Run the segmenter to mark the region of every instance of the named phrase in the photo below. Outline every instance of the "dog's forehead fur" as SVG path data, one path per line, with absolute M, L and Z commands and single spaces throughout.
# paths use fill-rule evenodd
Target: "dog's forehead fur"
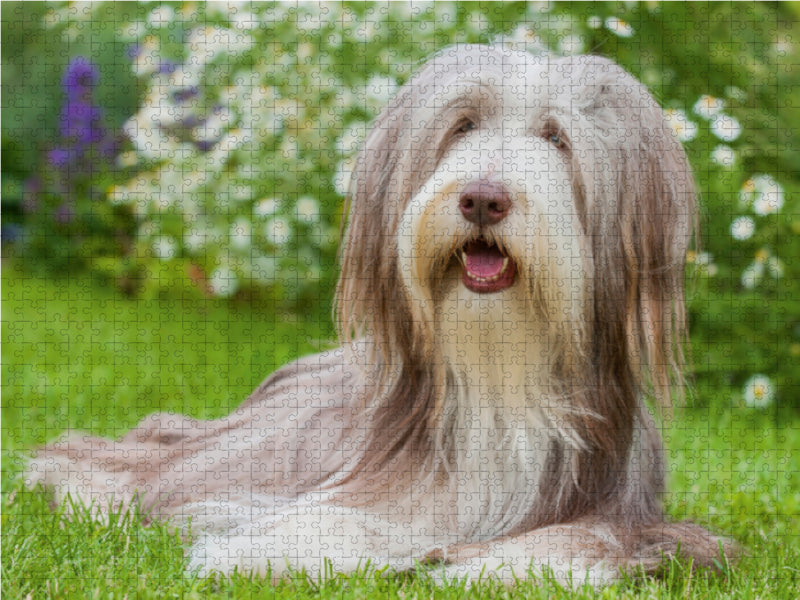
M 534 54 L 510 49 L 465 45 L 450 48 L 431 58 L 397 95 L 389 110 L 398 108 L 414 98 L 413 110 L 417 119 L 411 126 L 421 130 L 426 124 L 426 117 L 448 115 L 447 109 L 479 111 L 484 116 L 490 116 L 510 122 L 517 118 L 524 132 L 541 125 L 535 121 L 548 113 L 564 117 L 564 126 L 582 115 L 592 115 L 594 125 L 607 130 L 618 128 L 625 123 L 627 115 L 618 113 L 621 108 L 660 110 L 647 91 L 637 80 L 610 60 L 595 56 L 559 57 L 548 54 Z

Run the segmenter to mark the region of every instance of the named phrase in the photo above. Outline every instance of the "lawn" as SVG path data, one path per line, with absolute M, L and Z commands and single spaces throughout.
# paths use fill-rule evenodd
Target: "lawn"
M 660 579 L 633 579 L 598 592 L 586 588 L 571 593 L 548 581 L 521 583 L 511 591 L 487 581 L 465 591 L 461 585 L 438 588 L 424 575 L 393 575 L 371 571 L 315 583 L 299 575 L 274 587 L 262 580 L 244 577 L 200 579 L 184 571 L 184 542 L 166 525 L 141 526 L 136 515 L 127 515 L 110 525 L 95 522 L 83 515 L 68 522 L 50 508 L 45 492 L 24 490 L 18 479 L 26 452 L 71 427 L 117 437 L 151 411 L 172 410 L 207 418 L 222 415 L 238 404 L 269 372 L 292 358 L 330 345 L 331 325 L 326 320 L 281 313 L 271 306 L 177 297 L 146 301 L 128 299 L 86 277 L 55 279 L 25 274 L 6 264 L 2 282 L 2 429 L 3 433 L 2 588 L 3 598 L 254 598 L 454 598 L 459 597 L 590 598 L 796 598 L 800 593 L 800 423 L 777 423 L 771 415 L 707 401 L 714 391 L 699 389 L 697 407 L 678 410 L 664 430 L 672 479 L 666 503 L 675 518 L 688 518 L 738 539 L 748 554 L 737 564 L 723 568 L 727 576 L 688 572 L 684 565 L 673 564 Z

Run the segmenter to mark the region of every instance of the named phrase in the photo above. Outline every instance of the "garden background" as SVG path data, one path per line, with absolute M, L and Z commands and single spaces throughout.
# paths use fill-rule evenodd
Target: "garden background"
M 72 427 L 115 438 L 154 410 L 172 410 L 210 419 L 231 411 L 268 373 L 296 356 L 332 346 L 331 304 L 342 208 L 349 168 L 370 120 L 424 58 L 450 43 L 499 41 L 534 50 L 601 54 L 615 59 L 652 89 L 688 152 L 700 191 L 701 227 L 698 246 L 688 257 L 692 368 L 688 399 L 664 426 L 672 478 L 666 504 L 674 518 L 689 518 L 737 538 L 750 552 L 727 578 L 705 577 L 674 564 L 660 581 L 629 581 L 602 593 L 602 597 L 797 597 L 800 583 L 800 148 L 800 5 L 796 3 L 468 3 L 229 3 L 3 3 L 2 16 L 2 589 L 4 597 L 329 596 L 431 596 L 434 588 L 424 575 L 381 577 L 369 572 L 316 585 L 299 577 L 276 588 L 244 576 L 203 580 L 184 574 L 181 543 L 167 527 L 118 526 L 80 519 L 64 524 L 43 493 L 26 491 L 18 480 L 26 452 Z M 562 594 L 549 582 L 542 587 L 522 585 L 513 593 L 534 597 Z M 472 590 L 476 596 L 512 593 L 489 583 Z M 455 585 L 435 593 L 444 598 L 462 594 Z

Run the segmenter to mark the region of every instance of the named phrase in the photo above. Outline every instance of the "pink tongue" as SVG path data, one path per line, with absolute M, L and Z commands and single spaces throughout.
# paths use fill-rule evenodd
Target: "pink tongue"
M 486 278 L 494 276 L 500 273 L 503 267 L 504 257 L 497 246 L 488 246 L 487 244 L 479 242 L 472 242 L 465 249 L 467 271 L 473 275 Z

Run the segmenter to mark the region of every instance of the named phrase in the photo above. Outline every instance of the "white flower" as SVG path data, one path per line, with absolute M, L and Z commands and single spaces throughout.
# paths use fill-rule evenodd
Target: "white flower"
M 238 183 L 233 185 L 231 193 L 232 199 L 238 202 L 242 202 L 251 200 L 253 194 L 251 186 L 245 183 Z
M 258 254 L 252 258 L 252 276 L 258 281 L 263 284 L 270 285 L 274 283 L 280 266 L 280 258 L 277 256 L 270 256 Z
M 762 409 L 771 404 L 774 398 L 774 387 L 769 377 L 762 374 L 756 374 L 749 379 L 745 384 L 743 392 L 744 400 L 745 404 L 750 407 Z
M 479 11 L 473 11 L 467 16 L 466 24 L 473 33 L 481 33 L 487 30 L 491 24 L 486 15 Z
M 235 56 L 245 52 L 253 46 L 254 42 L 253 38 L 248 34 L 217 26 L 197 27 L 190 32 L 187 42 L 188 55 L 186 63 L 195 67 L 201 67 L 209 63 L 218 55 Z
M 154 239 L 152 243 L 152 249 L 155 256 L 161 260 L 168 260 L 172 258 L 177 254 L 178 246 L 176 241 L 171 236 L 161 236 Z
M 343 132 L 341 136 L 337 139 L 336 144 L 337 150 L 344 155 L 349 155 L 356 152 L 366 136 L 367 124 L 361 121 L 350 124 Z
M 135 151 L 124 151 L 118 155 L 115 162 L 118 167 L 123 168 L 129 168 L 138 165 L 138 157 Z
M 169 86 L 180 89 L 192 88 L 201 85 L 203 76 L 202 67 L 194 65 L 179 65 L 169 74 L 168 78 Z M 185 103 L 191 109 L 196 101 L 194 98 L 189 98 Z M 164 86 L 163 94 L 173 90 L 168 90 L 167 86 Z
M 229 109 L 224 107 L 220 107 L 211 114 L 206 121 L 193 130 L 193 136 L 195 140 L 203 142 L 215 142 L 221 138 L 223 134 L 230 126 L 233 122 L 235 117 Z
M 251 234 L 252 228 L 250 222 L 244 218 L 238 218 L 231 226 L 229 234 L 231 247 L 238 250 L 245 250 L 249 248 L 251 244 Z
M 135 75 L 140 77 L 154 73 L 159 68 L 160 62 L 159 49 L 160 51 L 160 44 L 158 39 L 151 35 L 144 38 L 132 63 L 132 68 Z
M 707 252 L 701 252 L 697 253 L 691 252 L 687 256 L 687 262 L 695 264 L 699 272 L 703 272 L 707 276 L 712 277 L 716 275 L 718 271 L 718 267 L 713 261 L 713 255 Z
M 192 254 L 196 253 L 204 247 L 206 243 L 206 235 L 202 228 L 195 226 L 185 232 L 183 242 L 184 240 L 184 245 L 188 252 Z
M 603 22 L 602 18 L 599 16 L 593 15 L 595 16 L 590 16 L 587 20 L 587 24 L 590 29 L 598 29 L 602 26 Z
M 723 114 L 718 114 L 713 117 L 710 124 L 711 132 L 722 141 L 731 142 L 737 139 L 742 132 L 742 128 L 738 120 L 731 116 Z
M 747 289 L 753 289 L 762 279 L 764 272 L 764 263 L 756 261 L 747 266 L 742 274 L 741 279 L 742 286 Z
M 385 76 L 375 75 L 368 80 L 366 87 L 366 93 L 368 98 L 377 102 L 382 105 L 387 103 L 394 94 L 398 86 L 397 81 L 391 77 Z
M 236 29 L 243 30 L 250 30 L 254 29 L 259 25 L 259 17 L 251 12 L 243 12 L 235 11 L 231 17 L 231 23 Z
M 667 109 L 664 113 L 666 121 L 679 141 L 686 142 L 695 138 L 698 130 L 697 124 L 688 120 L 687 116 L 684 111 L 677 109 Z
M 564 55 L 574 55 L 581 54 L 584 50 L 585 45 L 583 37 L 578 35 L 567 35 L 560 38 L 558 45 L 558 52 Z
M 132 41 L 137 40 L 143 36 L 144 36 L 147 30 L 147 25 L 142 21 L 132 21 L 121 26 L 117 33 L 120 38 L 126 41 Z
M 168 5 L 160 5 L 150 12 L 147 17 L 147 23 L 152 27 L 159 28 L 168 26 L 175 19 L 175 13 L 172 7 Z
M 123 126 L 123 130 L 134 145 L 139 155 L 149 160 L 159 161 L 173 156 L 178 145 L 174 139 L 164 134 L 162 130 L 154 124 L 152 117 L 143 109 L 128 120 Z
M 755 193 L 755 182 L 753 178 L 750 178 L 743 183 L 739 193 L 739 208 L 744 209 L 749 208 L 752 202 L 754 191 Z
M 254 216 L 262 218 L 267 217 L 275 213 L 279 205 L 278 199 L 274 198 L 264 198 L 254 205 L 253 210 Z
M 292 229 L 288 220 L 281 217 L 276 217 L 266 223 L 264 229 L 264 235 L 269 242 L 276 246 L 281 246 L 287 243 L 291 238 Z
M 355 160 L 351 159 L 339 161 L 333 180 L 334 187 L 339 196 L 346 196 L 348 192 L 353 170 L 355 166 Z
M 299 198 L 296 204 L 296 212 L 298 220 L 308 223 L 316 222 L 319 218 L 319 206 L 317 202 L 314 198 L 307 196 Z
M 605 22 L 606 28 L 619 37 L 628 38 L 633 37 L 634 31 L 630 25 L 623 20 L 616 17 L 608 17 Z
M 771 276 L 775 279 L 779 279 L 783 277 L 784 271 L 784 266 L 783 262 L 778 258 L 774 256 L 770 256 L 766 262 L 767 268 Z
M 537 39 L 537 36 L 534 30 L 526 24 L 519 24 L 511 34 L 509 41 L 519 44 L 536 43 Z
M 715 164 L 728 168 L 734 166 L 736 159 L 736 154 L 728 145 L 719 144 L 713 150 L 710 157 Z
M 239 284 L 238 278 L 233 270 L 227 267 L 220 267 L 213 272 L 209 280 L 209 284 L 212 294 L 220 297 L 227 298 L 232 296 L 238 290 Z
M 532 15 L 542 14 L 546 14 L 552 11 L 555 2 L 548 0 L 543 0 L 541 1 L 533 1 L 527 3 L 528 7 L 528 12 Z
M 750 216 L 742 216 L 734 220 L 731 226 L 731 234 L 737 241 L 744 241 L 752 237 L 755 231 L 755 222 Z
M 107 190 L 107 198 L 112 205 L 123 205 L 129 203 L 131 200 L 130 190 L 126 186 L 120 185 L 115 185 Z
M 734 86 L 729 86 L 725 88 L 725 95 L 730 98 L 739 102 L 745 102 L 747 99 L 747 94 L 741 88 Z
M 724 109 L 725 103 L 722 99 L 709 95 L 702 95 L 693 106 L 693 112 L 700 117 L 708 120 L 718 114 Z
M 783 189 L 778 182 L 768 175 L 760 175 L 753 178 L 753 182 L 755 193 L 755 197 L 753 200 L 753 209 L 754 213 L 760 216 L 777 213 L 782 207 L 784 203 L 784 194 Z
M 710 253 L 706 252 L 700 252 L 696 254 L 694 259 L 694 263 L 698 265 L 708 265 L 712 263 L 714 257 Z

